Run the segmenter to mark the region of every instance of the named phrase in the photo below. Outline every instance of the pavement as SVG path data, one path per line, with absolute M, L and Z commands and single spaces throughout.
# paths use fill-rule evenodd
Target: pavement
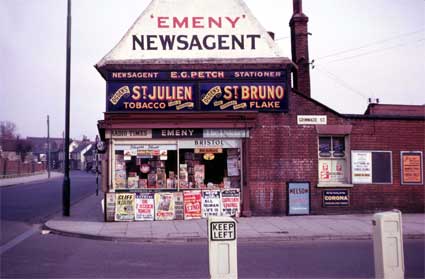
M 207 219 L 164 221 L 110 222 L 104 222 L 101 205 L 102 193 L 98 196 L 92 195 L 71 207 L 70 217 L 63 217 L 60 213 L 44 224 L 45 231 L 69 236 L 116 241 L 161 242 L 180 242 L 207 241 Z M 247 241 L 260 242 L 314 240 L 350 240 L 371 239 L 372 225 L 372 214 L 357 214 L 355 215 L 317 215 L 295 216 L 257 217 L 245 217 L 237 218 L 237 235 L 238 241 Z M 425 214 L 402 214 L 404 239 L 425 239 Z
M 0 187 L 12 186 L 16 185 L 23 184 L 40 181 L 41 182 L 49 179 L 47 171 L 43 173 L 34 175 L 25 176 L 10 178 L 4 178 L 0 179 Z M 63 173 L 51 171 L 51 177 L 50 179 L 61 177 L 63 177 Z
M 72 205 L 70 211 L 70 217 L 63 217 L 61 211 L 44 224 L 42 233 L 54 233 L 68 236 L 115 241 L 160 242 L 180 242 L 207 241 L 207 219 L 164 221 L 112 222 L 104 222 L 102 203 L 103 194 L 100 192 L 98 196 L 94 194 Z M 351 215 L 319 215 L 248 217 L 236 218 L 237 224 L 237 235 L 238 241 L 268 242 L 279 241 L 326 240 L 360 240 L 371 239 L 373 214 L 353 214 Z M 425 214 L 402 214 L 403 234 L 404 239 L 425 239 Z M 21 184 L 48 179 L 47 174 L 0 180 L 0 186 L 7 186 Z M 51 178 L 62 177 L 61 173 L 51 172 Z

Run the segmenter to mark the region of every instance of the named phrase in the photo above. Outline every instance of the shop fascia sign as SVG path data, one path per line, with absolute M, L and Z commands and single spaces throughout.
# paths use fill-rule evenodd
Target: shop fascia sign
M 131 139 L 174 138 L 249 138 L 249 129 L 209 129 L 187 128 L 163 128 L 161 129 L 114 129 L 106 131 L 106 138 L 119 139 Z

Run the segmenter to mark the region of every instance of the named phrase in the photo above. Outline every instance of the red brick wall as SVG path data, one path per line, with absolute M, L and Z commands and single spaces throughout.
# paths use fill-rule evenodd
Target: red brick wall
M 0 175 L 2 176 L 21 175 L 30 174 L 34 172 L 38 172 L 43 171 L 46 169 L 44 164 L 38 164 L 33 162 L 29 163 L 22 163 L 21 161 L 17 160 L 12 161 L 6 159 L 0 158 Z
M 424 186 L 400 186 L 400 151 L 424 150 L 424 137 L 423 133 L 424 121 L 376 120 L 352 119 L 343 118 L 327 109 L 292 92 L 290 98 L 289 113 L 262 113 L 258 115 L 256 127 L 251 130 L 251 138 L 248 142 L 248 155 L 247 180 L 250 196 L 250 207 L 252 214 L 257 215 L 286 214 L 286 183 L 290 181 L 309 181 L 311 185 L 311 214 L 333 214 L 353 212 L 362 212 L 396 208 L 410 212 L 424 212 Z M 322 208 L 322 196 L 323 188 L 317 188 L 318 178 L 317 132 L 314 125 L 297 125 L 297 114 L 306 115 L 327 115 L 328 125 L 352 125 L 353 129 L 350 138 L 351 150 L 385 150 L 392 151 L 393 175 L 393 185 L 356 185 L 349 189 L 351 198 L 351 206 L 346 208 Z M 347 164 L 350 169 L 352 164 Z

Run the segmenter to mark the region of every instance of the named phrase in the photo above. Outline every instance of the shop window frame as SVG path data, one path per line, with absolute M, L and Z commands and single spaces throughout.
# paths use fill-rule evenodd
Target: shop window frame
M 351 182 L 351 156 L 350 139 L 350 135 L 346 134 L 317 134 L 317 145 L 316 143 L 317 150 L 317 159 L 318 157 L 317 166 L 317 176 L 318 182 L 317 187 L 322 188 L 339 188 L 337 187 L 345 188 L 343 187 L 349 188 L 354 186 Z M 319 166 L 321 161 L 325 160 L 334 161 L 340 160 L 344 160 L 345 171 L 344 176 L 344 181 L 320 181 L 320 170 Z M 320 156 L 320 138 L 325 138 L 323 137 L 327 137 L 331 138 L 330 149 L 330 156 L 328 157 Z M 334 156 L 333 143 L 333 138 L 344 138 L 344 156 Z
M 183 142 L 188 141 L 195 140 L 193 139 L 161 139 L 157 140 L 145 139 L 111 139 L 109 142 L 110 146 L 109 151 L 110 149 L 109 156 L 109 192 L 135 192 L 140 191 L 153 190 L 156 192 L 168 192 L 190 190 L 203 190 L 200 188 L 181 188 L 179 179 L 180 169 L 180 150 L 186 148 L 183 146 L 181 146 Z M 136 188 L 132 189 L 126 188 L 117 188 L 115 182 L 115 154 L 117 145 L 175 145 L 177 152 L 177 159 L 176 188 L 148 188 L 144 189 Z M 244 174 L 243 163 L 244 158 L 243 155 L 243 138 L 228 138 L 223 140 L 233 140 L 238 141 L 237 146 L 240 150 L 239 158 L 240 162 L 240 186 L 239 188 L 241 200 L 243 196 L 242 197 L 244 179 L 243 174 Z M 202 139 L 208 140 L 209 139 L 203 138 L 199 138 Z

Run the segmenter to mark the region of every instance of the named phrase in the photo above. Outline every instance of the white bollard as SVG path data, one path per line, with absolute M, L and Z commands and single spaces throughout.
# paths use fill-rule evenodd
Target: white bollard
M 237 271 L 237 246 L 236 225 L 236 221 L 229 217 L 208 217 L 208 231 L 209 253 L 209 271 L 211 279 L 220 279 L 224 278 L 229 279 L 234 279 L 238 278 Z
M 374 214 L 372 223 L 373 225 L 373 240 L 374 254 L 375 278 L 394 279 L 399 279 L 404 278 L 404 260 L 403 245 L 401 212 L 398 210 L 391 211 Z

